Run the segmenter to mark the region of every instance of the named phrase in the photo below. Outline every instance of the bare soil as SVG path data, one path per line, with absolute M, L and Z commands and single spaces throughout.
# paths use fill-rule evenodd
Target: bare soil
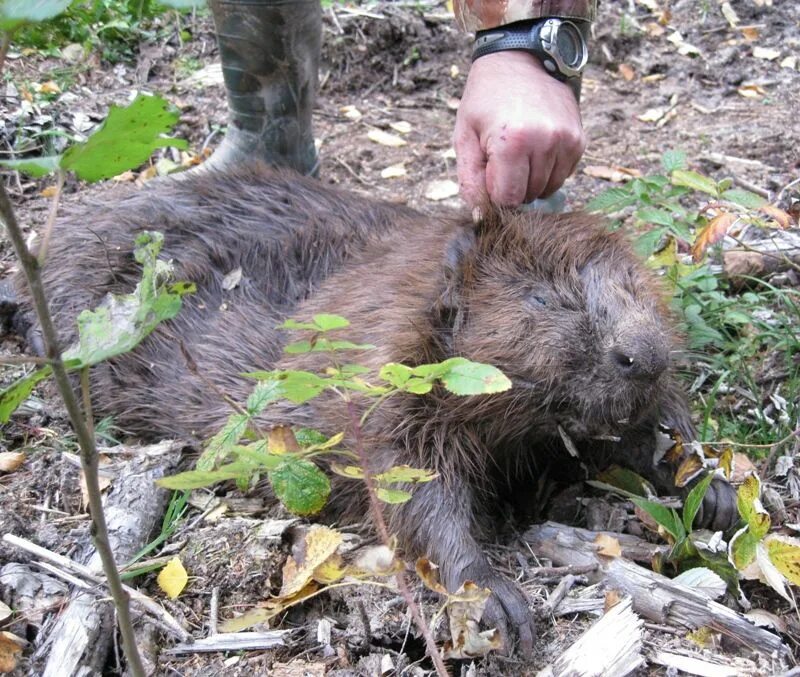
M 789 202 L 800 197 L 795 179 L 800 175 L 800 75 L 788 57 L 800 55 L 800 4 L 767 0 L 732 0 L 740 28 L 733 28 L 716 3 L 670 2 L 669 15 L 648 9 L 656 3 L 604 3 L 594 33 L 592 62 L 584 79 L 582 105 L 589 146 L 579 169 L 566 186 L 571 207 L 579 207 L 610 184 L 583 171 L 588 167 L 622 167 L 646 174 L 656 170 L 663 151 L 682 148 L 696 168 L 718 179 L 728 176 Z M 443 6 L 401 2 L 326 9 L 321 87 L 314 120 L 323 163 L 320 180 L 429 211 L 462 207 L 457 196 L 434 201 L 425 196 L 432 181 L 456 180 L 451 138 L 457 103 L 468 69 L 469 38 L 456 31 Z M 3 147 L 41 153 L 45 142 L 59 148 L 59 138 L 35 136 L 42 131 L 85 136 L 113 103 L 125 103 L 137 89 L 163 94 L 181 110 L 176 135 L 188 139 L 195 154 L 218 145 L 225 120 L 225 102 L 211 21 L 204 14 L 179 20 L 192 37 L 182 42 L 170 16 L 161 22 L 158 41 L 139 44 L 137 61 L 110 64 L 94 53 L 72 62 L 36 53 L 10 54 L 5 96 L 0 97 Z M 171 657 L 159 663 L 158 674 L 209 675 L 423 674 L 430 666 L 397 594 L 365 586 L 341 589 L 319 597 L 281 619 L 281 627 L 294 628 L 285 648 L 277 652 Z M 76 468 L 62 459 L 76 447 L 58 400 L 45 388 L 4 428 L 0 448 L 25 451 L 27 460 L 16 472 L 0 475 L 0 533 L 15 533 L 68 556 L 89 533 Z M 280 568 L 289 550 L 288 537 L 254 545 L 254 533 L 269 506 L 238 502 L 221 521 L 200 524 L 178 547 L 192 578 L 185 594 L 168 606 L 199 634 L 207 621 L 210 590 L 219 589 L 221 617 L 229 617 L 266 597 L 280 585 Z M 475 666 L 453 664 L 454 674 L 531 675 L 557 657 L 594 620 L 590 614 L 540 618 L 537 653 L 530 662 L 492 655 Z M 47 183 L 8 173 L 4 178 L 23 222 L 32 234 L 44 224 L 49 206 Z M 516 547 L 497 547 L 497 565 L 523 580 L 536 610 L 556 583 L 526 579 L 525 570 L 540 564 Z M 146 168 L 121 180 L 89 187 L 69 178 L 62 202 L 90 201 L 93 194 L 124 190 L 149 176 Z M 787 641 L 797 647 L 800 626 L 785 602 L 759 587 L 751 601 L 778 614 L 786 624 Z M 698 647 L 682 635 L 649 628 L 645 647 L 695 653 Z M 3 628 L 41 644 L 52 625 L 19 616 Z M 774 666 L 739 646 L 713 646 L 732 662 L 752 658 L 760 674 L 770 674 Z M 401 135 L 407 145 L 396 148 L 375 144 L 366 134 L 375 128 Z M 26 556 L 0 542 L 0 564 L 26 561 Z M 0 276 L 16 265 L 5 241 L 0 252 Z M 17 338 L 7 337 L 2 347 L 5 355 L 20 355 L 24 347 Z M 439 605 L 435 594 L 418 590 L 429 618 Z M 162 600 L 153 574 L 137 582 L 144 591 Z M 34 87 L 53 80 L 60 84 L 60 93 L 43 96 Z M 330 645 L 320 644 L 317 633 L 323 621 L 332 627 Z M 385 167 L 404 164 L 406 176 L 381 178 Z M 700 53 L 680 54 L 675 33 Z M 37 674 L 40 667 L 22 661 L 18 674 Z M 12 366 L 2 376 L 7 383 L 26 368 Z M 638 117 L 659 108 L 662 117 L 650 122 Z M 602 591 L 587 589 L 580 594 L 602 597 Z M 664 670 L 653 666 L 641 674 L 661 674 Z M 162 156 L 180 162 L 182 158 L 166 150 Z M 437 638 L 446 639 L 446 628 L 438 626 Z M 391 126 L 408 122 L 403 133 Z M 0 600 L 6 594 L 0 575 Z

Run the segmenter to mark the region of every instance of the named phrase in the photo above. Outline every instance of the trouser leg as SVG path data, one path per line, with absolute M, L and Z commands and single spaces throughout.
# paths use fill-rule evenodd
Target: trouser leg
M 273 165 L 291 167 L 305 174 L 316 173 L 317 165 L 311 119 L 316 92 L 321 39 L 321 9 L 319 0 L 211 0 L 210 4 L 216 27 L 229 110 L 229 123 L 225 139 L 208 162 L 213 166 L 237 164 L 252 158 L 259 158 Z

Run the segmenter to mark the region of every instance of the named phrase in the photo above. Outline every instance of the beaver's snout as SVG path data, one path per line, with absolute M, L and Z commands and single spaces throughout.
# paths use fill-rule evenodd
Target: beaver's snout
M 654 381 L 658 379 L 668 366 L 669 356 L 669 345 L 661 336 L 630 336 L 618 341 L 610 350 L 609 357 L 613 366 L 620 375 L 627 379 L 642 381 Z

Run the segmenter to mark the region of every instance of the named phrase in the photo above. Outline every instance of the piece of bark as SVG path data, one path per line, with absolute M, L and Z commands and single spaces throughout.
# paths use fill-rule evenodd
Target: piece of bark
M 111 546 L 118 564 L 123 564 L 146 544 L 156 525 L 162 518 L 171 492 L 157 487 L 154 481 L 175 469 L 180 457 L 181 443 L 165 442 L 160 444 L 134 450 L 130 459 L 114 465 L 119 470 L 104 503 Z M 34 665 L 46 661 L 41 677 L 70 677 L 77 675 L 101 673 L 115 632 L 113 605 L 107 601 L 101 602 L 92 595 L 77 591 L 44 643 L 38 647 L 32 658 Z M 99 556 L 91 542 L 86 542 L 82 556 L 75 556 L 101 575 L 102 569 Z
M 539 673 L 539 677 L 623 677 L 644 665 L 643 649 L 643 622 L 632 609 L 630 598 L 626 598 L 617 604 L 605 614 L 547 668 Z
M 604 581 L 606 586 L 633 598 L 633 610 L 655 623 L 681 626 L 694 630 L 703 626 L 720 632 L 742 644 L 765 654 L 786 657 L 790 651 L 778 635 L 757 627 L 739 613 L 712 600 L 700 593 L 629 561 L 628 553 L 645 551 L 650 544 L 635 545 L 632 540 L 640 540 L 629 535 L 606 534 L 621 541 L 623 557 L 611 558 L 597 554 L 595 540 L 599 533 L 550 522 L 529 529 L 523 536 L 538 557 L 550 559 L 557 566 L 599 564 L 597 571 L 587 575 L 591 581 Z
M 709 662 L 696 657 L 682 655 L 664 651 L 658 651 L 647 657 L 649 662 L 691 675 L 696 675 L 700 677 L 744 677 L 749 674 L 753 674 L 753 671 L 747 672 L 732 666 Z
M 261 632 L 251 632 L 223 633 L 195 640 L 190 643 L 180 643 L 161 652 L 166 655 L 174 655 L 191 653 L 224 652 L 235 652 L 249 650 L 265 650 L 285 645 L 284 636 L 293 631 L 289 630 L 273 630 Z
M 753 277 L 762 279 L 774 273 L 797 269 L 800 264 L 800 232 L 796 230 L 774 231 L 771 238 L 747 241 L 741 244 L 733 241 L 726 240 L 723 255 L 723 269 L 727 277 L 734 283 L 741 286 L 748 283 L 747 277 Z

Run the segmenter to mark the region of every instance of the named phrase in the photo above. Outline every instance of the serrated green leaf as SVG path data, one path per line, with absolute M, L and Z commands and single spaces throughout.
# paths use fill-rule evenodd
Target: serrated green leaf
M 0 160 L 0 167 L 5 167 L 11 170 L 19 171 L 29 175 L 35 178 L 40 178 L 54 172 L 58 169 L 62 156 L 47 156 L 27 159 L 5 160 Z
M 423 483 L 431 481 L 439 477 L 437 472 L 426 469 L 415 468 L 407 465 L 393 466 L 387 471 L 374 475 L 375 481 L 382 484 L 395 483 Z
M 327 501 L 330 491 L 330 482 L 326 475 L 313 463 L 304 459 L 288 457 L 280 466 L 269 472 L 268 476 L 275 494 L 287 509 L 296 514 L 302 516 L 314 514 L 320 511 Z
M 512 385 L 510 380 L 497 368 L 489 365 L 473 362 L 464 358 L 457 357 L 446 360 L 441 364 L 447 367 L 438 377 L 446 389 L 454 394 L 461 395 L 491 394 L 501 392 L 510 389 Z
M 764 545 L 769 559 L 782 576 L 795 586 L 800 585 L 800 542 L 798 539 L 779 535 L 774 535 L 764 540 Z
M 708 177 L 690 170 L 676 169 L 671 174 L 671 181 L 674 185 L 687 187 L 716 197 L 718 196 L 718 191 L 716 182 Z
M 647 206 L 641 208 L 636 211 L 637 218 L 646 223 L 670 227 L 674 226 L 675 221 L 671 213 L 663 209 L 652 206 Z
M 246 410 L 250 416 L 258 416 L 270 404 L 278 400 L 283 396 L 282 385 L 278 380 L 264 380 L 258 382 L 246 401 Z
M 56 16 L 66 10 L 72 0 L 1 0 L 0 5 L 0 31 L 10 31 L 27 22 L 41 22 Z
M 737 506 L 739 513 L 746 523 L 755 539 L 759 540 L 767 534 L 771 526 L 771 520 L 769 515 L 760 503 L 761 485 L 760 480 L 757 475 L 751 474 L 742 482 L 737 491 Z
M 269 471 L 276 468 L 285 461 L 285 455 L 281 454 L 269 454 L 266 440 L 260 440 L 256 442 L 248 445 L 233 445 L 230 450 L 230 454 L 234 455 L 243 462 L 251 465 L 251 471 L 265 470 Z
M 179 114 L 161 97 L 139 94 L 129 106 L 121 107 L 112 105 L 102 126 L 84 142 L 71 146 L 62 156 L 61 165 L 62 169 L 74 171 L 81 179 L 92 182 L 116 176 L 125 171 L 139 166 L 148 160 L 155 149 L 168 146 L 184 149 L 188 147 L 186 140 L 163 137 L 178 122 Z
M 714 476 L 711 472 L 692 488 L 684 502 L 683 513 L 683 524 L 688 534 L 692 530 L 694 520 L 702 504 L 703 499 Z
M 214 470 L 192 470 L 156 480 L 156 484 L 167 489 L 186 491 L 206 487 L 224 481 L 233 480 L 249 476 L 252 472 L 252 466 L 249 462 L 236 461 Z
M 14 411 L 27 399 L 37 384 L 48 377 L 52 372 L 51 366 L 47 365 L 19 379 L 5 388 L 0 393 L 0 422 L 7 423 Z
M 222 429 L 211 438 L 196 464 L 198 470 L 209 471 L 221 460 L 225 458 L 231 453 L 233 448 L 243 436 L 251 419 L 247 414 L 234 413 L 228 419 Z
M 642 510 L 646 512 L 663 528 L 671 535 L 676 542 L 683 540 L 686 536 L 686 532 L 680 519 L 676 511 L 655 502 L 640 498 L 631 498 L 632 502 Z
M 382 501 L 389 504 L 401 504 L 406 502 L 412 498 L 412 494 L 403 490 L 378 487 L 376 490 L 377 497 Z
M 760 196 L 747 190 L 739 189 L 730 189 L 722 193 L 721 199 L 749 209 L 757 209 L 763 205 L 767 204 L 767 200 Z
M 137 237 L 134 255 L 137 261 L 143 265 L 142 279 L 132 294 L 120 295 L 108 295 L 103 304 L 94 310 L 84 310 L 77 318 L 79 339 L 77 343 L 63 354 L 66 360 L 79 360 L 78 367 L 91 366 L 107 359 L 130 351 L 152 332 L 158 324 L 177 315 L 182 305 L 181 294 L 172 292 L 166 281 L 171 273 L 170 265 L 157 259 L 163 242 L 163 233 L 145 231 Z
M 662 241 L 668 232 L 667 228 L 661 227 L 643 233 L 635 239 L 633 244 L 635 252 L 643 257 L 647 257 L 657 251 L 660 251 Z
M 328 384 L 327 380 L 311 372 L 299 371 L 278 372 L 277 377 L 280 383 L 281 392 L 283 397 L 296 404 L 301 404 L 320 394 Z
M 588 202 L 585 209 L 590 212 L 600 212 L 609 213 L 618 211 L 637 202 L 637 197 L 633 194 L 631 190 L 625 187 L 609 188 Z
M 662 155 L 661 164 L 666 173 L 670 173 L 676 170 L 685 169 L 687 165 L 685 152 L 678 150 L 669 150 Z
M 296 440 L 300 446 L 304 448 L 323 444 L 327 441 L 327 437 L 319 431 L 309 428 L 300 428 L 294 431 Z

